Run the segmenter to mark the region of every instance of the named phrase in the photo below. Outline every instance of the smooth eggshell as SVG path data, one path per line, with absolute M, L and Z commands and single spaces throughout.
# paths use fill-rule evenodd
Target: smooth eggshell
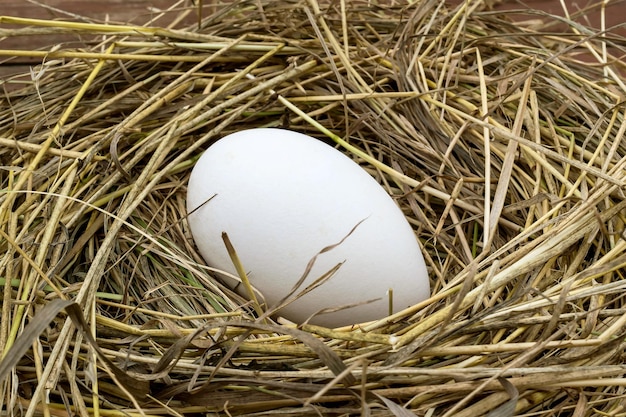
M 232 274 L 236 273 L 221 236 L 226 232 L 248 274 L 250 282 L 263 295 L 268 307 L 273 306 L 287 294 L 303 274 L 310 260 L 324 248 L 344 240 L 341 244 L 318 256 L 301 290 L 338 264 L 344 262 L 333 276 L 322 285 L 281 310 L 278 314 L 300 324 L 319 310 L 376 300 L 370 303 L 341 311 L 315 316 L 310 323 L 333 327 L 365 322 L 386 317 L 389 312 L 388 289 L 392 288 L 394 313 L 427 298 L 430 292 L 427 270 L 415 235 L 403 214 L 385 190 L 361 167 L 345 155 L 328 145 L 311 137 L 287 130 L 263 128 L 241 131 L 227 136 L 210 146 L 197 162 L 189 179 L 187 201 L 189 227 L 200 253 L 209 265 Z

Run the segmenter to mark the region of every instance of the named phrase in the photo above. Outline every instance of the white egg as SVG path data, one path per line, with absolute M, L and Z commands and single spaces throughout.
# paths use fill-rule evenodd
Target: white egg
M 187 199 L 188 220 L 195 243 L 209 266 L 237 275 L 223 241 L 221 233 L 226 232 L 247 272 L 252 286 L 261 293 L 267 307 L 273 307 L 288 294 L 303 275 L 310 261 L 324 248 L 342 242 L 331 250 L 320 254 L 299 291 L 341 263 L 339 269 L 323 284 L 282 309 L 276 314 L 299 324 L 321 310 L 360 303 L 357 307 L 313 316 L 311 323 L 332 327 L 354 324 L 384 318 L 389 314 L 389 293 L 391 288 L 393 311 L 397 312 L 429 297 L 430 289 L 427 271 L 415 234 L 401 211 L 384 189 L 361 167 L 341 152 L 314 138 L 288 130 L 261 128 L 242 131 L 227 136 L 210 146 L 197 162 L 189 179 Z

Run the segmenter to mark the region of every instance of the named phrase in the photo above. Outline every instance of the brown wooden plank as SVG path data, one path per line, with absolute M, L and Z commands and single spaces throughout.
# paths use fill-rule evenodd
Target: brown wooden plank
M 40 0 L 40 4 L 23 0 L 0 0 L 0 15 L 6 15 L 50 20 L 55 19 L 96 22 L 126 23 L 140 25 L 153 21 L 156 26 L 168 26 L 184 7 L 193 7 L 191 1 L 157 0 Z M 47 49 L 54 45 L 63 44 L 64 47 L 73 48 L 88 47 L 87 42 L 94 38 L 77 35 L 75 36 L 62 35 L 26 36 L 0 38 L 0 49 L 20 49 L 24 50 Z M 612 1 L 607 4 L 607 26 L 623 25 L 612 32 L 626 37 L 626 1 Z M 21 58 L 0 58 L 0 77 L 5 77 L 9 74 L 27 72 L 29 66 L 41 62 L 37 59 Z M 563 15 L 560 0 L 525 0 L 524 5 L 559 15 Z M 520 2 L 508 0 L 493 0 L 494 10 L 524 9 Z M 596 28 L 600 28 L 600 12 L 597 8 L 585 18 L 584 23 Z M 521 20 L 540 17 L 521 13 L 511 17 Z M 183 24 L 192 24 L 196 16 L 192 12 Z M 160 11 L 166 11 L 177 4 L 177 8 L 159 18 Z M 573 2 L 566 2 L 570 8 L 570 12 L 577 12 Z M 14 25 L 0 24 L 0 28 L 19 28 Z M 449 0 L 450 4 L 457 4 L 464 0 Z M 205 1 L 205 5 L 213 2 Z
M 106 21 L 142 25 L 156 17 L 160 11 L 166 10 L 177 4 L 184 6 L 192 3 L 172 0 L 102 0 L 98 1 L 90 0 L 45 0 L 38 4 L 23 0 L 2 0 L 0 7 L 0 14 L 6 15 L 44 19 L 60 19 L 81 21 L 102 22 Z
M 168 27 L 177 16 L 183 7 L 191 7 L 191 1 L 160 0 L 42 0 L 39 4 L 23 0 L 0 0 L 0 15 L 49 20 L 62 20 L 81 21 L 95 23 L 113 23 L 143 25 L 150 23 L 155 26 Z M 12 36 L 5 38 L 0 38 L 0 49 L 16 50 L 47 50 L 56 44 L 68 48 L 85 48 L 96 39 L 92 36 L 79 35 L 58 35 L 50 34 L 45 36 L 39 35 Z M 15 74 L 28 72 L 30 66 L 41 62 L 40 59 L 21 57 L 0 57 L 0 77 L 5 78 Z M 0 23 L 0 29 L 21 29 L 23 26 Z M 193 12 L 183 24 L 191 24 L 197 18 Z M 170 10 L 174 5 L 178 5 L 177 9 Z

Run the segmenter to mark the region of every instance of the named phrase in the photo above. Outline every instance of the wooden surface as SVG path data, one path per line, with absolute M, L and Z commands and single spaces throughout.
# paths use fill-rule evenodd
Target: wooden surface
M 4 15 L 52 20 L 57 19 L 96 22 L 127 23 L 137 25 L 143 25 L 150 22 L 157 26 L 167 26 L 172 24 L 172 20 L 185 8 L 189 10 L 192 6 L 191 0 L 41 0 L 37 3 L 24 0 L 0 0 L 0 15 Z M 87 39 L 76 36 L 19 36 L 21 37 L 0 38 L 0 49 L 14 49 L 31 50 L 41 48 L 47 49 L 52 45 L 62 44 L 66 47 L 78 48 L 87 46 Z M 606 23 L 608 27 L 623 25 L 611 32 L 626 36 L 626 0 L 613 0 L 608 2 Z M 26 58 L 10 58 L 0 57 L 0 77 L 10 74 L 27 72 L 30 65 L 37 64 L 38 60 Z M 560 15 L 564 14 L 560 0 L 525 0 L 523 4 L 529 7 Z M 500 0 L 491 0 L 495 10 L 525 10 L 521 1 Z M 587 13 L 587 17 L 578 20 L 598 29 L 601 21 L 599 9 L 595 8 L 593 12 Z M 586 4 L 600 3 L 600 0 L 583 1 L 579 2 L 565 0 L 571 14 L 575 13 Z M 541 16 L 525 14 L 521 12 L 515 15 L 518 20 L 537 19 Z M 191 10 L 184 24 L 189 24 L 198 17 Z M 219 0 L 205 0 L 205 13 L 209 13 L 211 3 Z M 0 29 L 18 27 L 0 23 Z M 463 0 L 448 0 L 452 4 L 457 4 Z
M 191 1 L 161 0 L 39 0 L 39 4 L 23 0 L 0 0 L 0 15 L 50 20 L 54 19 L 79 21 L 94 23 L 114 23 L 138 25 L 143 25 L 151 22 L 157 26 L 166 27 L 172 24 L 183 8 L 189 9 Z M 77 48 L 86 47 L 88 42 L 94 39 L 71 35 L 49 36 L 15 36 L 4 39 L 0 37 L 0 49 L 14 49 L 23 50 L 48 49 L 53 45 L 61 44 L 65 47 Z M 12 74 L 28 72 L 30 66 L 41 61 L 37 59 L 25 58 L 12 58 L 0 57 L 0 77 L 6 77 Z M 21 26 L 0 23 L 0 29 L 17 29 Z M 189 24 L 198 17 L 191 13 L 184 24 Z
M 23 0 L 0 0 L 1 15 L 6 15 L 46 19 L 68 18 L 78 20 L 86 19 L 103 22 L 107 20 L 112 22 L 123 23 L 143 24 L 157 16 L 159 12 L 179 3 L 184 6 L 185 2 L 170 0 L 40 0 L 39 4 Z

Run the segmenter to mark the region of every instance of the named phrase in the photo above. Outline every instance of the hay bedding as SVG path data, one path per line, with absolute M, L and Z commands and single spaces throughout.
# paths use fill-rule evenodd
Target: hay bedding
M 183 30 L 123 26 L 1 19 L 18 24 L 3 36 L 66 32 L 98 36 L 87 49 L 49 51 L 24 89 L 5 91 L 0 102 L 1 256 L 2 310 L 0 340 L 5 356 L 0 366 L 3 415 L 266 415 L 479 416 L 624 415 L 625 254 L 624 225 L 624 80 L 619 76 L 624 40 L 608 31 L 605 37 L 571 20 L 548 16 L 520 25 L 474 1 L 454 9 L 434 1 L 395 6 L 361 2 L 325 4 L 261 0 L 218 6 L 196 26 Z M 185 219 L 185 184 L 194 161 L 209 144 L 232 131 L 259 126 L 282 126 L 336 142 L 385 186 L 402 208 L 419 236 L 432 277 L 433 298 L 380 322 L 334 330 L 254 319 L 248 301 L 222 287 L 195 251 Z M 554 23 L 568 24 L 567 37 L 554 34 Z M 580 61 L 581 52 L 593 57 L 595 65 Z M 176 9 L 182 20 L 196 11 Z

